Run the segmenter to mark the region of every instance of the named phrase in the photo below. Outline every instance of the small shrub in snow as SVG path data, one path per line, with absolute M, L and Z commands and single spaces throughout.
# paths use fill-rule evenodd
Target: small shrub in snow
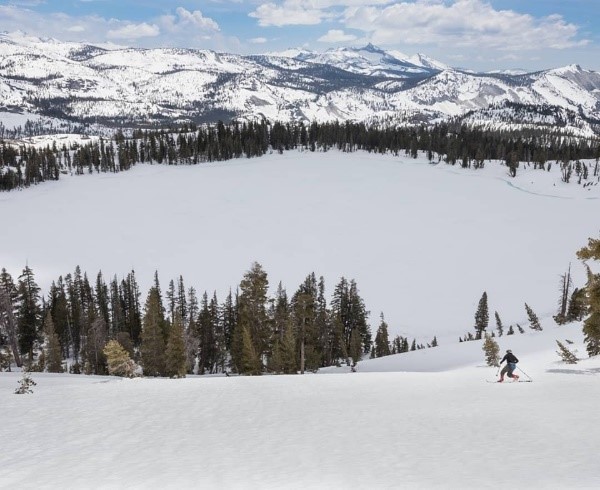
M 106 345 L 103 351 L 107 359 L 109 375 L 128 377 L 135 377 L 137 370 L 137 365 L 130 357 L 128 352 L 122 347 L 120 343 L 115 340 L 111 340 Z
M 28 394 L 33 393 L 32 386 L 36 386 L 37 384 L 31 377 L 30 373 L 27 371 L 23 371 L 23 376 L 21 380 L 19 380 L 19 387 L 15 390 L 15 394 Z

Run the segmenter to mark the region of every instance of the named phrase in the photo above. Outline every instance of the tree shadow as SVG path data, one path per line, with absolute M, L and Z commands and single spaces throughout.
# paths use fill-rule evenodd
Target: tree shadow
M 589 369 L 550 369 L 546 370 L 547 373 L 560 374 L 564 374 L 587 375 L 591 375 L 600 374 L 600 368 L 593 368 Z

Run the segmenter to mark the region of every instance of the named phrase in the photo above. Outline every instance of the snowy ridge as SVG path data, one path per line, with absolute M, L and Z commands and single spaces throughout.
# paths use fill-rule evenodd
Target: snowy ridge
M 575 65 L 531 74 L 480 74 L 457 70 L 422 55 L 409 56 L 393 51 L 385 51 L 372 45 L 361 48 L 341 48 L 319 53 L 303 50 L 247 56 L 192 49 L 137 49 L 114 46 L 97 46 L 30 37 L 20 33 L 0 34 L 0 95 L 5 112 L 0 107 L 0 123 L 6 111 L 29 113 L 78 123 L 116 125 L 162 124 L 185 120 L 198 122 L 258 117 L 284 121 L 379 120 L 395 120 L 402 114 L 413 114 L 408 118 L 421 122 L 453 117 L 506 102 L 534 105 L 551 105 L 581 114 L 585 118 L 600 119 L 600 74 Z
M 483 109 L 475 110 L 458 117 L 459 121 L 471 127 L 477 127 L 488 130 L 521 130 L 525 129 L 536 130 L 546 130 L 550 133 L 582 138 L 592 138 L 600 134 L 600 121 L 589 119 L 571 110 L 559 106 L 539 105 L 528 105 L 505 102 Z

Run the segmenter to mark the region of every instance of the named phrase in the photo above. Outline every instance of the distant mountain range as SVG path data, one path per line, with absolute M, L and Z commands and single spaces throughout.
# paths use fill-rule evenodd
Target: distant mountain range
M 600 133 L 600 73 L 583 69 L 576 65 L 532 73 L 510 72 L 475 73 L 453 68 L 423 55 L 407 56 L 396 51 L 385 51 L 370 44 L 362 48 L 337 48 L 322 53 L 300 50 L 246 56 L 193 49 L 139 49 L 65 42 L 33 37 L 18 33 L 0 34 L 0 122 L 3 112 L 26 112 L 74 122 L 132 126 L 190 121 L 200 122 L 222 120 L 264 118 L 283 121 L 302 120 L 348 120 L 399 124 L 422 123 L 457 118 L 472 124 L 490 127 L 524 125 L 557 127 L 573 134 L 588 136 Z

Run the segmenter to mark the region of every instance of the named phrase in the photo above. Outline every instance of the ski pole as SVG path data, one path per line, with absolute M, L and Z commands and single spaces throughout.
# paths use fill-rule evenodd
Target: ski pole
M 517 369 L 518 369 L 526 376 L 532 381 L 533 381 L 532 378 L 519 367 L 517 365 Z

